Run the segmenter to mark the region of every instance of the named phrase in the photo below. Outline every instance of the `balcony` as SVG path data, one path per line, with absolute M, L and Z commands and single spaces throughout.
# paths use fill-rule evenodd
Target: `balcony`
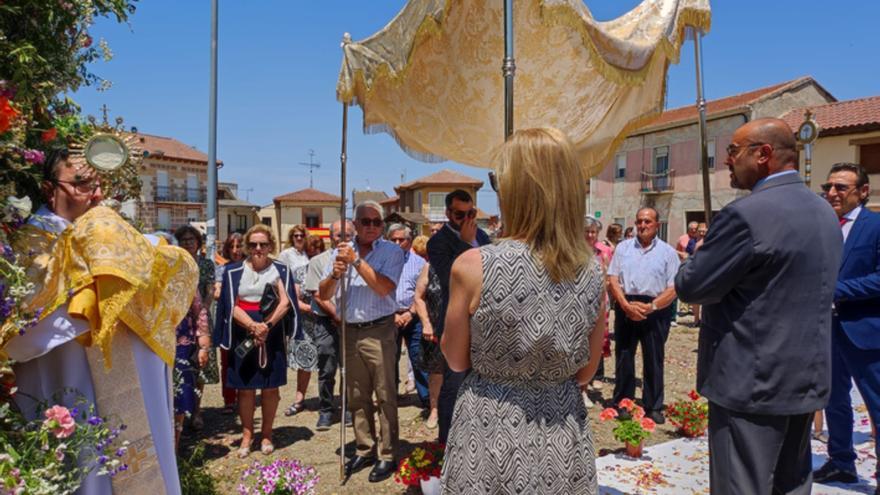
M 641 184 L 640 191 L 645 194 L 657 194 L 670 193 L 674 192 L 674 169 L 660 172 L 641 172 Z
M 206 190 L 202 189 L 194 188 L 163 186 L 157 186 L 155 193 L 155 202 L 169 202 L 192 203 L 206 203 Z
M 445 206 L 441 207 L 430 207 L 425 211 L 421 212 L 432 222 L 443 222 L 447 221 L 446 212 Z

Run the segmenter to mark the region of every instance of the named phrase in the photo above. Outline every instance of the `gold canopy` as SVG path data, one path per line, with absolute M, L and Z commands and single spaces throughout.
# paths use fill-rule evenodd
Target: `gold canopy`
M 379 32 L 362 41 L 352 42 L 347 34 L 342 45 L 344 55 L 337 88 L 337 99 L 348 104 L 358 104 L 363 108 L 365 132 L 390 132 L 409 155 L 425 161 L 449 160 L 491 169 L 493 152 L 503 141 L 504 94 L 501 67 L 504 52 L 502 0 L 410 0 L 396 17 Z M 612 21 L 596 21 L 581 0 L 514 0 L 514 40 L 516 66 L 514 110 L 514 128 L 555 127 L 565 132 L 576 145 L 584 166 L 591 175 L 599 172 L 604 161 L 626 134 L 662 110 L 665 80 L 668 63 L 676 63 L 688 25 L 707 32 L 710 25 L 709 0 L 645 0 L 631 11 Z

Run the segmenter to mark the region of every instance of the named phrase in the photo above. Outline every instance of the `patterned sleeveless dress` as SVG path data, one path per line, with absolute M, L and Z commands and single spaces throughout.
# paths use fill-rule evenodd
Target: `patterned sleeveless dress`
M 508 239 L 498 244 L 481 247 L 483 282 L 479 305 L 470 321 L 472 371 L 463 383 L 456 402 L 442 473 L 443 494 L 597 494 L 597 483 L 593 439 L 587 412 L 574 376 L 589 361 L 589 334 L 596 323 L 604 286 L 602 265 L 594 259 L 572 280 L 555 284 L 525 243 Z

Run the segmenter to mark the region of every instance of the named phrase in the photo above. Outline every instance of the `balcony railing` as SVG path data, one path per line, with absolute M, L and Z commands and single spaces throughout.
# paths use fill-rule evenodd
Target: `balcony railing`
M 195 188 L 191 188 L 164 186 L 157 186 L 155 193 L 155 201 L 160 202 L 177 202 L 206 203 L 206 190 Z
M 447 220 L 445 207 L 430 207 L 422 213 L 432 222 L 443 222 Z
M 649 194 L 655 194 L 673 192 L 674 188 L 674 169 L 661 172 L 641 172 L 641 192 Z

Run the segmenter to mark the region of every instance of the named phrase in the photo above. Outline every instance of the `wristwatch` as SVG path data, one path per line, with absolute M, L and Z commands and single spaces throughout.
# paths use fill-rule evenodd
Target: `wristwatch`
M 360 266 L 362 262 L 362 258 L 358 257 L 355 261 L 352 262 L 352 266 L 356 269 L 358 269 Z
M 651 304 L 651 308 L 652 312 L 656 312 L 658 309 L 655 303 L 652 300 Z

